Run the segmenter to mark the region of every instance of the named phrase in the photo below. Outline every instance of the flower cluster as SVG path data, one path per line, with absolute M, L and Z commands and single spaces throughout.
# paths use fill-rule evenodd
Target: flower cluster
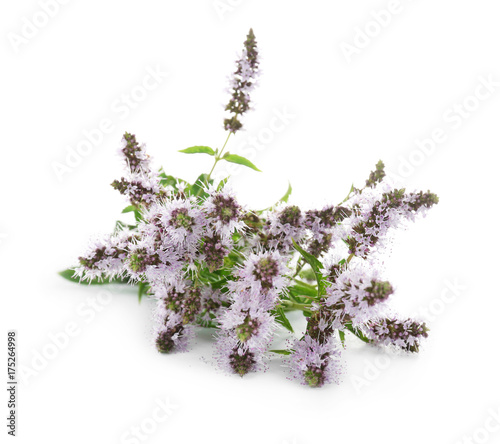
M 383 245 L 384 239 L 391 228 L 396 228 L 407 220 L 415 220 L 417 215 L 424 215 L 429 208 L 438 203 L 438 197 L 434 194 L 429 192 L 407 193 L 405 189 L 391 189 L 383 182 L 373 188 L 373 193 L 362 193 L 352 199 L 357 203 L 354 209 L 354 216 L 352 220 L 352 230 L 345 240 L 349 247 L 349 253 L 365 258 L 378 246 Z
M 394 290 L 392 286 L 389 282 L 380 280 L 376 271 L 371 269 L 364 270 L 363 267 L 348 267 L 344 272 L 339 275 L 331 286 L 326 289 L 327 297 L 325 302 L 332 313 L 336 325 L 340 326 L 349 323 L 355 326 L 362 325 L 370 319 L 374 318 L 384 309 L 385 303 Z
M 258 170 L 248 159 L 224 151 L 229 137 L 222 148 L 213 149 L 206 146 L 193 146 L 181 151 L 188 154 L 201 153 L 211 156 L 214 162 L 209 174 L 201 174 L 193 184 L 153 168 L 152 160 L 133 134 L 125 133 L 119 152 L 127 173 L 111 185 L 127 198 L 126 217 L 135 218 L 127 223 L 118 222 L 112 234 L 94 240 L 75 266 L 61 273 L 68 279 L 91 284 L 117 282 L 138 286 L 139 300 L 145 295 L 155 301 L 152 317 L 153 343 L 158 352 L 165 353 L 188 350 L 199 329 L 212 329 L 215 342 L 213 354 L 217 363 L 229 373 L 242 376 L 250 372 L 265 370 L 273 357 L 282 356 L 290 377 L 311 388 L 339 382 L 343 371 L 342 354 L 346 334 L 352 334 L 367 343 L 415 353 L 429 330 L 423 323 L 393 314 L 388 303 L 395 291 L 392 285 L 382 277 L 375 265 L 374 252 L 380 254 L 390 231 L 425 214 L 439 200 L 435 194 L 394 188 L 386 179 L 383 162 L 379 162 L 369 176 L 363 188 L 353 188 L 340 204 L 330 204 L 320 208 L 304 208 L 288 202 L 291 186 L 282 199 L 266 210 L 256 211 L 241 204 L 225 179 L 215 184 L 211 174 L 219 162 L 228 161 Z M 229 135 L 242 128 L 239 118 L 249 109 L 251 91 L 254 86 L 259 64 L 254 33 L 250 30 L 231 82 L 232 96 L 227 108 L 233 115 L 224 122 Z M 308 323 L 303 331 L 295 331 L 288 317 L 290 310 L 301 310 Z M 273 339 L 286 334 L 288 347 L 281 349 L 273 349 Z
M 255 83 L 259 73 L 259 57 L 254 32 L 250 29 L 240 58 L 236 62 L 237 68 L 230 80 L 230 84 L 231 98 L 225 109 L 231 113 L 231 117 L 224 119 L 224 129 L 234 133 L 242 128 L 242 123 L 238 118 L 250 109 L 250 94 L 257 84 Z
M 218 320 L 220 327 L 217 344 L 219 361 L 223 367 L 242 376 L 250 371 L 264 368 L 263 357 L 269 348 L 273 333 L 277 326 L 273 312 L 279 301 L 279 296 L 285 287 L 287 282 L 286 275 L 288 271 L 286 264 L 287 260 L 275 251 L 251 253 L 234 272 L 235 281 L 229 281 L 227 287 L 231 304 L 229 308 L 223 311 Z
M 119 180 L 115 180 L 111 185 L 122 194 L 128 197 L 131 204 L 137 206 L 142 204 L 149 205 L 157 198 L 163 196 L 163 191 L 160 186 L 159 177 L 150 170 L 150 158 L 146 153 L 144 147 L 139 145 L 134 134 L 125 133 L 123 137 L 123 145 L 120 149 L 120 154 L 122 155 L 127 166 L 128 177 L 123 177 Z
M 393 346 L 402 350 L 415 353 L 419 351 L 420 342 L 422 338 L 427 338 L 428 334 L 428 329 L 424 323 L 411 319 L 400 320 L 394 317 L 389 317 L 377 320 L 372 320 L 366 324 L 367 332 L 367 336 L 372 339 L 375 343 L 388 346 Z

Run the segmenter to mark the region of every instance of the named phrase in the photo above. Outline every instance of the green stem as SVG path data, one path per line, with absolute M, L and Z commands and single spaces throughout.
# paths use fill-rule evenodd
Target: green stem
M 298 261 L 295 274 L 294 273 L 293 278 L 295 278 L 300 272 L 304 266 L 305 264 L 305 262 L 300 259 Z
M 300 311 L 310 310 L 311 306 L 310 304 L 303 304 L 297 303 L 287 300 L 282 300 L 281 303 L 284 308 L 302 310 Z
M 354 257 L 354 253 L 351 253 L 347 259 L 346 262 L 349 263 L 352 259 Z
M 315 291 L 317 291 L 317 287 L 314 285 L 309 284 L 298 279 L 294 278 L 293 279 L 293 280 L 303 286 Z
M 217 164 L 222 158 L 222 154 L 225 148 L 232 133 L 230 131 L 223 146 L 220 152 L 219 151 L 215 157 L 215 160 L 211 170 L 210 171 L 206 179 L 206 183 L 208 187 L 209 183 L 212 174 Z

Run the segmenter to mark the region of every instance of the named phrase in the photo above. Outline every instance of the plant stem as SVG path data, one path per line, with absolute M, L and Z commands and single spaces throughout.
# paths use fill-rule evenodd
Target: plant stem
M 220 154 L 219 152 L 219 156 L 223 154 L 222 153 L 224 150 L 226 146 L 230 136 L 232 136 L 230 135 L 234 133 L 230 132 L 227 137 L 225 142 L 222 148 Z
M 281 303 L 284 307 L 284 308 L 301 310 L 302 311 L 306 310 L 310 310 L 311 306 L 310 304 L 303 304 L 297 303 L 287 300 L 282 300 Z
M 309 284 L 298 279 L 294 278 L 293 279 L 294 281 L 302 285 L 303 286 L 315 291 L 317 291 L 317 287 L 314 285 Z
M 294 273 L 293 278 L 295 278 L 300 272 L 304 266 L 305 264 L 303 260 L 302 262 L 302 258 L 298 261 L 295 274 Z
M 210 171 L 206 179 L 206 183 L 208 187 L 209 183 L 212 174 L 217 164 L 222 158 L 222 154 L 225 148 L 232 133 L 230 131 L 223 146 L 220 152 L 215 156 L 215 160 L 211 170 Z

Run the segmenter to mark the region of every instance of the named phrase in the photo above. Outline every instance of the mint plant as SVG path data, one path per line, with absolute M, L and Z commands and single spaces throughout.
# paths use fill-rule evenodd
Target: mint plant
M 341 359 L 346 334 L 352 334 L 363 342 L 415 354 L 429 331 L 423 322 L 398 316 L 388 305 L 395 288 L 378 272 L 377 263 L 394 229 L 425 214 L 438 200 L 436 194 L 395 189 L 388 181 L 381 160 L 361 188 L 352 187 L 343 202 L 308 211 L 288 203 L 292 188 L 272 207 L 259 211 L 241 206 L 227 179 L 215 183 L 212 175 L 219 162 L 232 162 L 260 171 L 249 159 L 227 152 L 229 137 L 242 129 L 242 118 L 250 109 L 250 96 L 259 74 L 259 57 L 254 32 L 250 30 L 230 81 L 230 98 L 223 123 L 227 136 L 221 148 L 195 146 L 184 149 L 183 153 L 209 155 L 213 161 L 212 168 L 190 183 L 153 167 L 151 158 L 133 134 L 125 133 L 119 150 L 127 174 L 110 184 L 130 202 L 122 213 L 133 213 L 136 222 L 128 224 L 119 221 L 111 234 L 92 241 L 87 251 L 78 258 L 78 264 L 60 274 L 73 281 L 94 284 L 123 283 L 138 287 L 139 300 L 145 296 L 154 298 L 156 305 L 154 316 L 154 339 L 158 352 L 186 351 L 198 328 L 210 328 L 214 330 L 216 360 L 221 367 L 240 376 L 265 369 L 271 354 L 280 354 L 291 375 L 302 383 L 314 387 L 338 381 L 342 371 Z M 300 310 L 308 320 L 305 331 L 296 333 L 287 315 L 293 310 Z M 286 349 L 272 349 L 273 338 L 280 331 L 287 330 L 292 334 Z

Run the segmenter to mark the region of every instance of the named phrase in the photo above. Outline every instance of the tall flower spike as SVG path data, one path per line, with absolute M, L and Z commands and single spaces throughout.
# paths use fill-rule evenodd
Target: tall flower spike
M 115 235 L 109 236 L 93 241 L 84 255 L 78 258 L 79 262 L 79 266 L 75 268 L 75 275 L 84 280 L 89 280 L 107 278 L 112 278 L 121 274 L 124 270 L 124 261 L 127 255 L 128 247 L 134 236 L 130 231 L 124 230 Z
M 373 188 L 376 184 L 381 182 L 384 178 L 386 174 L 384 169 L 385 167 L 384 163 L 380 160 L 379 161 L 376 165 L 376 170 L 371 172 L 369 177 L 366 181 L 366 187 L 370 187 Z
M 155 324 L 154 335 L 157 350 L 162 353 L 168 353 L 172 351 L 186 351 L 188 347 L 190 339 L 194 336 L 194 330 L 192 324 L 201 310 L 201 292 L 199 288 L 192 286 L 192 283 L 187 281 L 178 281 L 176 285 L 159 287 L 155 292 L 157 303 L 154 315 Z
M 224 129 L 234 133 L 242 128 L 242 124 L 238 118 L 250 109 L 250 92 L 255 88 L 255 80 L 258 76 L 259 58 L 255 37 L 252 29 L 250 29 L 245 42 L 241 57 L 237 62 L 237 68 L 230 81 L 231 98 L 225 109 L 233 115 L 229 118 L 224 119 Z
M 374 321 L 367 322 L 367 336 L 376 343 L 381 345 L 394 346 L 402 350 L 414 353 L 418 353 L 421 340 L 428 337 L 428 329 L 425 323 L 410 319 L 406 319 L 400 320 L 393 317 L 389 317 Z
M 372 206 L 365 211 L 361 212 L 349 236 L 345 239 L 349 249 L 349 253 L 366 259 L 368 255 L 386 235 L 389 229 L 398 227 L 405 220 L 414 220 L 417 215 L 425 215 L 428 209 L 439 202 L 439 198 L 434 194 L 429 192 L 425 193 L 421 192 L 417 193 L 405 193 L 405 189 L 395 189 L 383 193 L 379 199 L 375 200 Z
M 144 205 L 148 206 L 158 198 L 165 196 L 165 191 L 160 186 L 160 184 L 157 178 L 140 174 L 133 174 L 129 180 L 123 177 L 119 180 L 116 180 L 111 183 L 111 186 L 122 194 L 128 196 L 131 204 L 137 206 Z
M 122 138 L 123 145 L 120 149 L 120 153 L 124 158 L 127 165 L 131 173 L 150 173 L 150 157 L 146 153 L 144 149 L 137 141 L 135 135 L 126 132 Z

